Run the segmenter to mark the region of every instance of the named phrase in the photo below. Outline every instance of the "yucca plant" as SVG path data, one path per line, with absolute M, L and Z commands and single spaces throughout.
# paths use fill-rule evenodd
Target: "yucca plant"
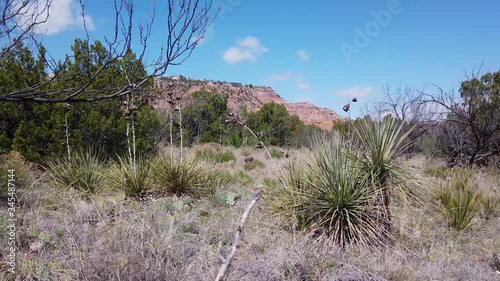
M 48 168 L 50 174 L 54 180 L 55 186 L 61 188 L 74 188 L 86 194 L 96 193 L 104 185 L 105 177 L 103 173 L 104 167 L 101 155 L 90 150 L 89 152 L 75 151 L 70 159 L 66 158 L 50 162 Z
M 158 187 L 158 192 L 163 195 L 173 194 L 179 196 L 186 195 L 197 198 L 204 196 L 213 196 L 216 189 L 228 181 L 228 178 L 222 173 L 209 166 L 209 164 L 199 160 L 191 159 L 186 157 L 182 158 L 173 158 L 165 156 L 161 156 L 154 160 L 154 169 L 153 169 L 155 181 Z
M 365 246 L 374 245 L 385 245 L 389 234 L 379 227 L 378 220 L 379 207 L 373 204 L 377 192 L 372 187 L 370 177 L 359 168 L 348 154 L 348 150 L 343 143 L 344 139 L 340 135 L 336 134 L 329 139 L 323 137 L 315 139 L 312 157 L 304 166 L 301 173 L 297 168 L 289 170 L 286 180 L 270 182 L 268 193 L 263 197 L 270 203 L 274 210 L 289 220 L 295 219 L 297 224 L 311 233 L 338 245 L 345 246 L 355 243 Z
M 111 188 L 123 191 L 127 196 L 137 198 L 142 198 L 153 192 L 154 187 L 153 176 L 151 166 L 149 161 L 141 160 L 135 162 L 129 157 L 118 157 L 118 160 L 113 162 L 108 169 L 107 178 Z
M 405 130 L 406 126 L 404 122 L 392 117 L 387 117 L 381 122 L 371 122 L 365 119 L 356 125 L 354 129 L 355 133 L 352 142 L 360 153 L 355 154 L 351 154 L 351 156 L 364 174 L 368 175 L 373 187 L 381 196 L 378 200 L 384 209 L 381 220 L 385 221 L 387 231 L 391 232 L 391 214 L 390 210 L 391 200 L 394 191 L 399 191 L 402 196 L 416 198 L 416 193 L 414 189 L 417 184 L 414 177 L 413 173 L 406 169 L 398 159 L 412 144 L 407 138 L 413 129 Z
M 470 226 L 481 209 L 482 197 L 472 179 L 472 172 L 469 170 L 460 170 L 453 173 L 452 174 L 449 181 L 441 186 L 433 192 L 435 197 L 440 202 L 439 212 L 446 218 L 449 226 L 457 230 L 463 230 Z

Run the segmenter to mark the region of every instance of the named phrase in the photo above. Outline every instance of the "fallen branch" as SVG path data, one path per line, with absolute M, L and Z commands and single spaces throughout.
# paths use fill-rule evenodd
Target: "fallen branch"
M 215 280 L 220 281 L 224 280 L 227 271 L 233 260 L 240 243 L 243 232 L 244 225 L 249 216 L 251 211 L 256 203 L 260 198 L 260 194 L 262 190 L 263 186 L 261 185 L 254 191 L 253 196 L 251 202 L 247 206 L 243 214 L 239 225 L 234 235 L 233 245 L 232 246 L 231 251 L 225 258 L 221 252 L 221 243 L 217 250 L 217 257 L 221 260 L 222 264 L 220 268 L 217 276 Z

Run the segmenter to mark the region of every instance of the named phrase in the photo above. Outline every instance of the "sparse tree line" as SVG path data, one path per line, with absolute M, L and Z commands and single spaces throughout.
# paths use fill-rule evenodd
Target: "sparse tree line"
M 395 89 L 390 89 L 388 85 L 384 89 L 384 94 L 376 104 L 367 110 L 368 115 L 364 117 L 377 120 L 389 115 L 405 122 L 408 128 L 414 128 L 407 139 L 415 144 L 408 148 L 408 153 L 422 153 L 445 158 L 448 165 L 452 167 L 457 165 L 471 167 L 475 166 L 500 165 L 500 71 L 480 75 L 477 71 L 461 83 L 458 93 L 448 92 L 435 85 L 422 89 L 401 86 Z M 337 124 L 341 128 L 348 126 L 345 124 Z
M 86 103 L 45 103 L 30 101 L 8 102 L 0 102 L 0 148 L 4 153 L 14 149 L 31 161 L 41 163 L 70 154 L 71 149 L 78 150 L 96 147 L 109 156 L 126 154 L 132 140 L 132 128 L 136 137 L 134 147 L 138 155 L 145 156 L 153 154 L 161 143 L 179 146 L 210 142 L 239 147 L 245 145 L 256 145 L 258 141 L 251 138 L 240 126 L 232 126 L 226 122 L 227 116 L 231 113 L 227 106 L 228 94 L 205 91 L 198 91 L 187 97 L 183 95 L 172 97 L 168 101 L 172 106 L 169 114 L 157 113 L 150 105 L 150 100 L 155 97 L 152 82 L 149 82 L 134 95 L 127 95 L 119 98 Z M 248 112 L 243 108 L 239 114 L 266 144 L 296 147 L 307 144 L 308 133 L 320 130 L 310 126 L 306 126 L 295 116 L 290 116 L 283 105 L 271 103 L 264 105 L 258 112 Z M 41 83 L 50 78 L 46 70 L 43 48 L 36 58 L 29 49 L 20 42 L 5 55 L 0 64 L 1 92 L 7 92 Z M 99 41 L 89 46 L 86 41 L 77 39 L 72 47 L 74 59 L 59 69 L 61 74 L 71 78 L 64 82 L 50 84 L 51 91 L 63 91 L 83 82 L 92 72 L 101 67 L 107 55 L 107 51 Z M 106 66 L 88 89 L 100 89 L 106 85 L 123 83 L 136 76 L 144 76 L 146 71 L 140 60 L 130 50 L 124 58 Z M 180 98 L 185 99 L 186 106 L 181 113 Z M 130 120 L 134 120 L 134 126 L 130 127 Z

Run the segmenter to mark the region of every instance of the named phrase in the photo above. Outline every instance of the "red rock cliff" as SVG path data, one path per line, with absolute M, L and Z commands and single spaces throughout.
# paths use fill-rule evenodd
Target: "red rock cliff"
M 239 83 L 233 83 L 195 80 L 185 80 L 178 84 L 176 80 L 161 78 L 154 81 L 160 90 L 153 101 L 153 106 L 158 109 L 165 110 L 169 108 L 166 97 L 166 93 L 161 89 L 166 89 L 166 85 L 171 82 L 174 86 L 174 90 L 184 97 L 185 97 L 198 90 L 204 89 L 209 90 L 214 90 L 220 93 L 224 92 L 229 94 L 228 102 L 228 106 L 232 111 L 237 112 L 244 106 L 250 111 L 257 111 L 263 104 L 273 102 L 284 105 L 291 115 L 295 115 L 306 124 L 314 125 L 325 130 L 330 130 L 334 123 L 344 118 L 332 110 L 325 108 L 320 108 L 308 102 L 288 103 L 282 98 L 270 87 L 243 85 Z M 182 97 L 181 101 L 186 100 Z

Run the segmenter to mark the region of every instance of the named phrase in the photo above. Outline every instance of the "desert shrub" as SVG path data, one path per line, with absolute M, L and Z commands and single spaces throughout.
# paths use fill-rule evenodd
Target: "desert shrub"
M 9 170 L 14 170 L 13 176 L 14 182 L 16 189 L 16 193 L 20 190 L 29 187 L 33 183 L 34 179 L 32 172 L 35 168 L 34 164 L 27 162 L 18 152 L 12 151 L 6 154 L 0 154 L 0 198 L 5 198 L 7 195 L 9 174 L 10 176 Z M 17 194 L 18 196 L 21 194 Z
M 437 178 L 446 179 L 450 171 L 450 170 L 448 167 L 444 166 L 436 166 L 434 167 L 429 167 L 424 170 L 424 174 L 429 176 Z
M 495 216 L 496 212 L 500 209 L 500 197 L 497 193 L 493 192 L 489 192 L 491 193 L 484 194 L 481 201 L 482 209 L 483 216 L 487 219 L 489 219 Z
M 244 185 L 248 185 L 253 183 L 254 181 L 254 179 L 247 173 L 245 171 L 239 170 L 239 171 L 234 174 L 236 175 L 234 175 L 238 182 Z
M 469 170 L 459 170 L 452 173 L 448 182 L 443 184 L 433 192 L 435 197 L 439 201 L 440 205 L 438 210 L 445 218 L 448 222 L 449 226 L 457 230 L 463 230 L 470 226 L 481 208 L 481 196 L 475 183 L 472 178 L 472 172 Z
M 281 146 L 293 142 L 293 138 L 301 131 L 304 126 L 303 122 L 295 115 L 289 115 L 289 114 L 285 106 L 273 102 L 264 104 L 258 111 L 249 114 L 247 120 L 247 125 L 256 132 L 263 132 L 263 141 L 267 144 Z
M 223 163 L 235 160 L 236 158 L 233 152 L 227 149 L 221 150 L 216 150 L 208 148 L 206 149 L 200 149 L 196 150 L 195 155 L 197 159 L 207 161 L 213 163 Z
M 128 197 L 138 198 L 142 198 L 153 192 L 154 185 L 152 169 L 149 161 L 140 160 L 135 163 L 128 157 L 118 157 L 118 160 L 112 162 L 107 172 L 106 176 L 111 188 L 114 189 L 123 191 Z
M 219 142 L 221 138 L 221 128 L 224 123 L 224 119 L 225 114 L 228 114 L 227 103 L 228 95 L 210 91 L 199 90 L 191 94 L 189 98 L 188 105 L 183 111 L 183 121 L 182 123 L 187 135 L 185 139 L 186 143 L 190 145 L 194 143 L 207 142 Z
M 215 161 L 218 163 L 222 163 L 226 162 L 233 161 L 236 159 L 235 156 L 232 151 L 228 150 L 224 150 L 219 152 L 215 155 Z
M 242 155 L 246 157 L 251 155 L 255 152 L 256 148 L 251 146 L 243 146 L 241 152 L 242 150 Z
M 101 155 L 92 151 L 85 152 L 79 151 L 75 151 L 70 158 L 65 158 L 56 160 L 49 163 L 48 169 L 54 181 L 55 187 L 62 188 L 73 188 L 86 194 L 95 193 L 103 187 L 105 180 L 105 175 L 103 174 L 104 166 Z
M 263 168 L 265 165 L 260 161 L 255 159 L 251 162 L 245 163 L 244 168 L 244 170 L 249 171 L 259 168 Z
M 269 149 L 269 152 L 272 158 L 276 159 L 280 159 L 284 157 L 284 155 L 283 151 L 274 147 L 273 147 Z
M 221 172 L 210 167 L 210 164 L 199 160 L 186 158 L 173 158 L 167 155 L 158 157 L 154 162 L 154 176 L 158 189 L 159 194 L 164 195 L 174 194 L 180 196 L 185 195 L 197 198 L 205 196 L 213 196 L 217 188 L 226 183 L 230 180 L 226 173 Z

